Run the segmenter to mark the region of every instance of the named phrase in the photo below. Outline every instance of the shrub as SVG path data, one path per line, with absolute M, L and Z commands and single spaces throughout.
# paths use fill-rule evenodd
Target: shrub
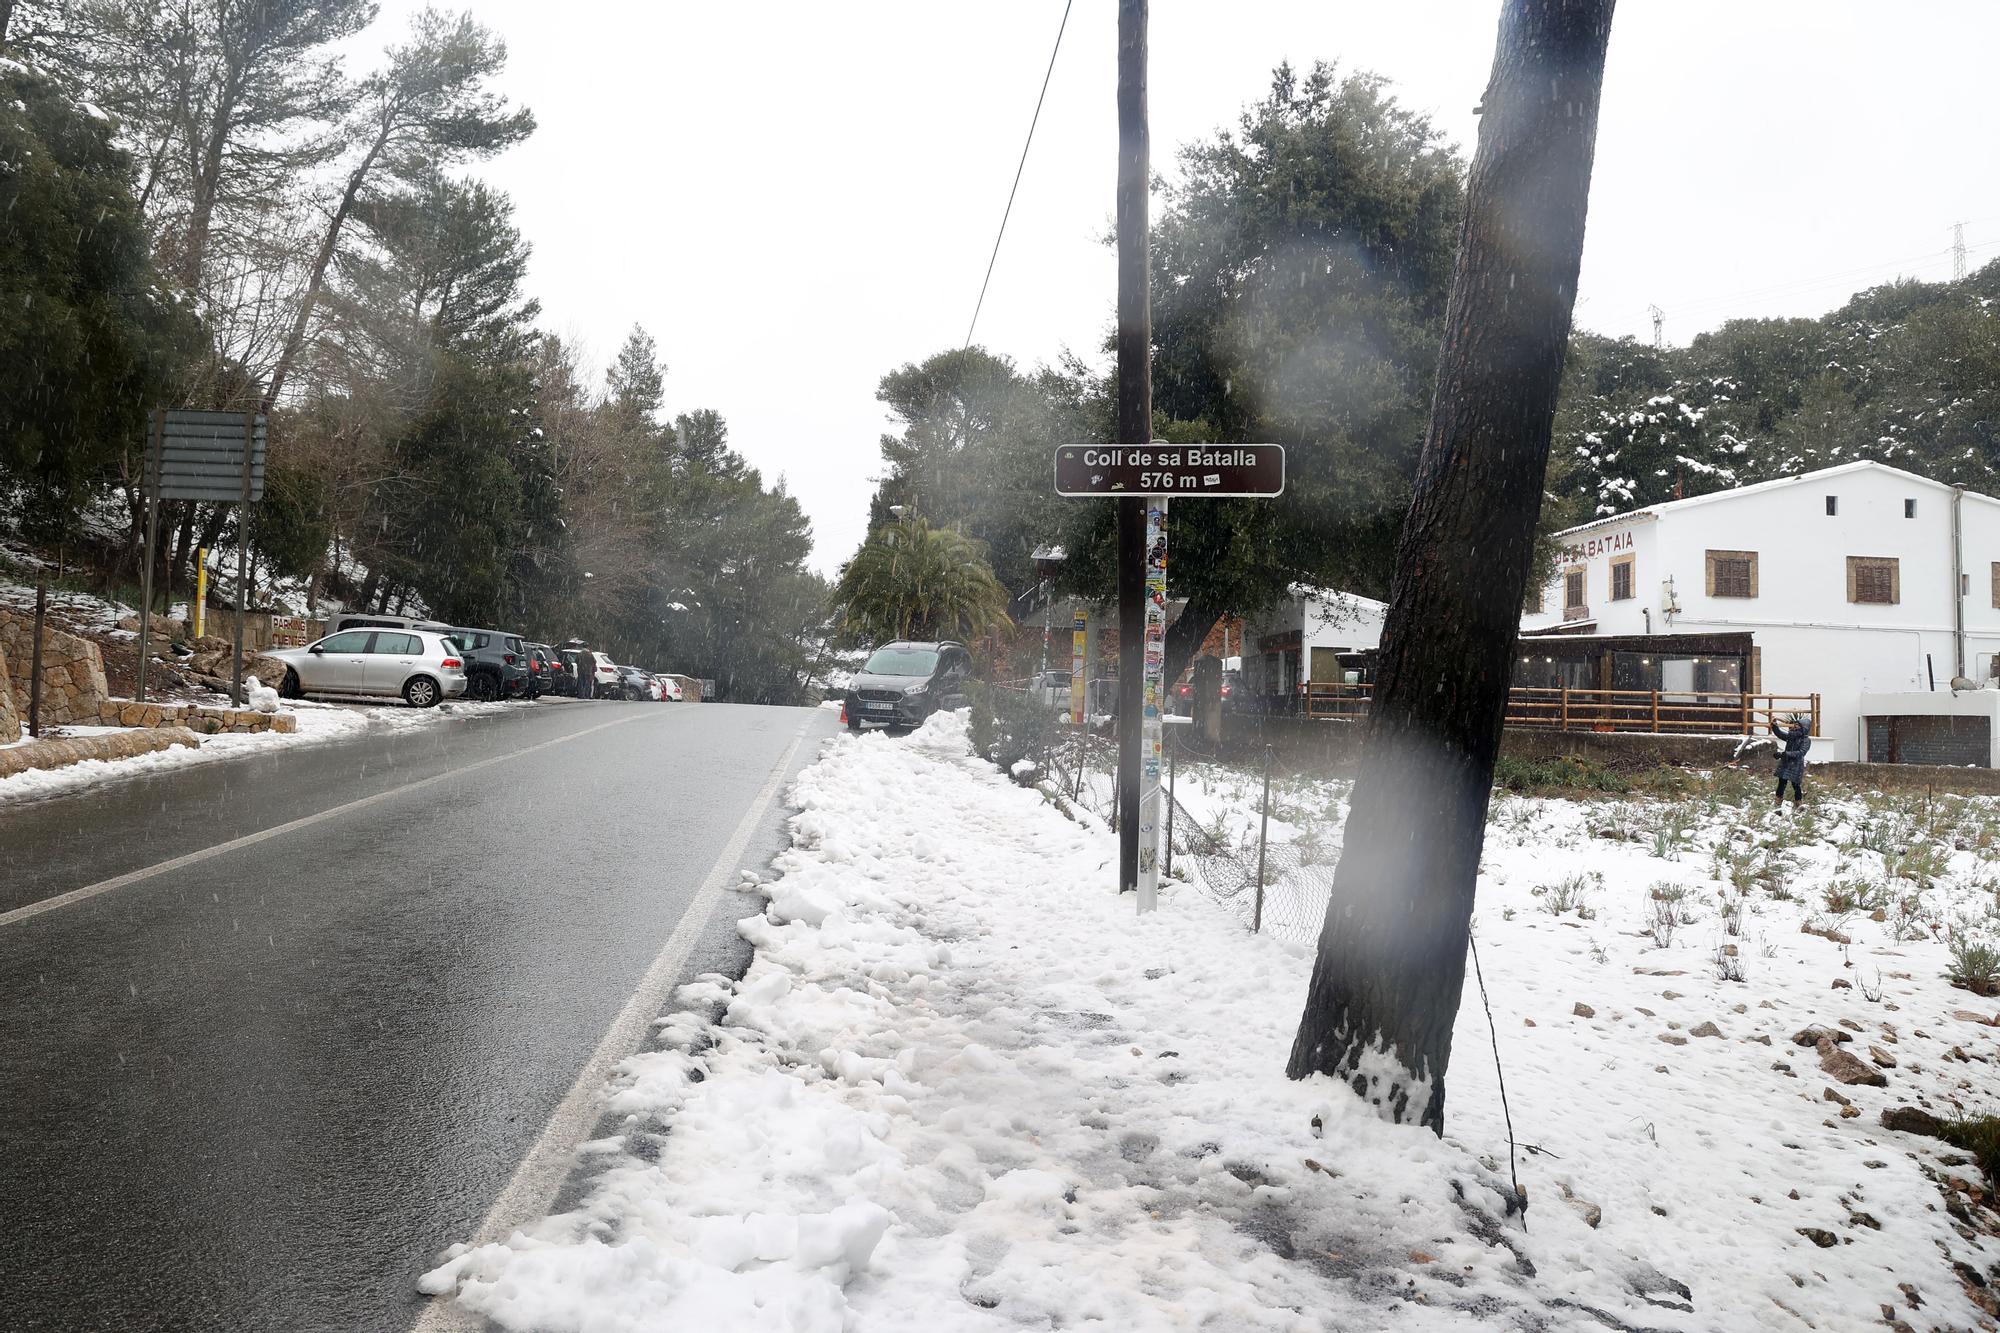
M 1587 897 L 1593 889 L 1601 885 L 1601 875 L 1577 873 L 1553 884 L 1537 886 L 1530 892 L 1541 900 L 1541 908 L 1550 915 L 1559 916 L 1574 912 L 1580 920 L 1594 919 L 1595 913 L 1587 904 Z
M 1028 757 L 1040 762 L 1047 752 L 1048 744 L 1056 724 L 1053 710 L 1044 706 L 1028 691 L 1000 688 L 976 680 L 968 685 L 968 734 L 975 752 L 1009 773 L 1017 762 Z
M 1573 755 L 1539 759 L 1503 754 L 1497 760 L 1494 775 L 1494 786 L 1511 792 L 1531 794 L 1557 794 L 1572 792 L 1624 793 L 1631 789 L 1631 783 L 1619 773 L 1601 764 Z
M 1671 945 L 1679 924 L 1679 917 L 1674 905 L 1656 898 L 1651 902 L 1651 913 L 1647 924 L 1649 933 L 1656 947 L 1665 948 Z
M 1950 959 L 1946 976 L 1952 985 L 1982 996 L 2000 994 L 2000 950 L 1961 934 L 1953 936 L 1949 943 Z
M 1946 1142 L 1972 1155 L 1990 1185 L 2000 1188 L 2000 1117 L 1982 1116 L 1944 1122 L 1940 1136 Z
M 1853 879 L 1837 879 L 1824 886 L 1823 895 L 1828 910 L 1836 914 L 1869 913 L 1887 908 L 1889 901 L 1886 885 L 1871 880 L 1857 878 Z

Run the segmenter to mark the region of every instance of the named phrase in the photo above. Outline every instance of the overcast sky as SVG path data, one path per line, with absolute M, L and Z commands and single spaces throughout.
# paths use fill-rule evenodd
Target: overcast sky
M 537 113 L 539 132 L 480 171 L 514 197 L 547 327 L 584 343 L 601 365 L 635 322 L 659 340 L 671 411 L 713 407 L 728 419 L 733 444 L 769 477 L 782 473 L 814 521 L 816 567 L 832 573 L 861 539 L 886 418 L 873 394 L 883 372 L 963 342 L 1064 0 L 680 4 L 638 0 L 475 0 L 474 13 L 510 44 L 502 90 Z M 2000 120 L 1986 68 L 2000 35 L 2000 7 L 1983 0 L 1888 6 L 1857 0 L 1622 0 L 1614 23 L 1577 317 L 1589 329 L 1650 338 L 1649 304 L 1663 308 L 1667 340 L 1680 342 L 1731 317 L 1822 313 L 1857 289 L 1898 276 L 1949 277 L 1952 222 L 1963 220 L 1974 268 L 2000 252 L 2000 179 L 1989 169 Z M 1495 37 L 1495 0 L 1153 0 L 1149 80 L 1154 169 L 1171 173 L 1179 144 L 1214 133 L 1266 89 L 1273 66 L 1323 59 L 1389 76 L 1405 104 L 1427 111 L 1469 157 Z M 976 340 L 1028 369 L 1071 348 L 1098 362 L 1116 291 L 1109 231 L 1115 171 L 1115 1 L 1076 0 Z M 414 3 L 391 0 L 375 47 L 399 34 Z

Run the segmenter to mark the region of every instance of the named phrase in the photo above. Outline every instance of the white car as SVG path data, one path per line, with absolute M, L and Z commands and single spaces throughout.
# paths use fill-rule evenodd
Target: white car
M 684 692 L 679 682 L 670 676 L 658 676 L 654 679 L 663 692 L 664 701 L 680 702 L 684 701 Z
M 593 677 L 596 687 L 595 692 L 598 698 L 615 697 L 622 691 L 622 682 L 616 666 L 608 656 L 600 651 L 590 653 L 594 666 Z
M 271 650 L 266 655 L 284 663 L 288 669 L 278 691 L 287 699 L 319 694 L 400 697 L 413 707 L 428 708 L 444 699 L 461 697 L 468 687 L 463 658 L 458 645 L 448 636 L 429 630 L 351 629 L 334 633 L 304 648 Z

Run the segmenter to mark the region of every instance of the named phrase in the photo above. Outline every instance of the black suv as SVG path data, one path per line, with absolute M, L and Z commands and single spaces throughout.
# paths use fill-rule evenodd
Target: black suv
M 532 677 L 526 644 L 519 635 L 500 630 L 453 628 L 448 634 L 462 648 L 468 677 L 466 698 L 477 701 L 488 701 L 521 696 L 528 693 Z
M 877 647 L 851 681 L 845 695 L 843 713 L 850 730 L 873 726 L 914 729 L 938 709 L 950 710 L 965 706 L 965 683 L 972 672 L 969 652 L 960 643 L 897 641 Z
M 561 659 L 550 645 L 529 642 L 527 646 L 531 676 L 528 697 L 534 698 L 544 694 L 560 694 L 565 693 L 561 678 L 564 674 Z

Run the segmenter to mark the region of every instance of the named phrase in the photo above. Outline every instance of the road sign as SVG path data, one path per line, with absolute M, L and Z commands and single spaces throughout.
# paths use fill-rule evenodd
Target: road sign
M 158 499 L 226 502 L 262 500 L 264 485 L 264 460 L 267 437 L 266 418 L 260 414 L 206 411 L 167 411 L 157 417 L 147 443 L 145 485 Z
M 168 499 L 244 504 L 239 518 L 236 601 L 237 605 L 232 676 L 232 704 L 242 706 L 241 673 L 251 516 L 250 505 L 263 497 L 267 421 L 259 413 L 155 409 L 151 416 L 144 450 L 142 490 L 147 504 L 140 626 L 140 649 L 135 696 L 141 702 L 146 696 L 154 558 L 159 504 Z
M 1054 451 L 1055 492 L 1063 496 L 1152 495 L 1185 498 L 1224 497 L 1272 497 L 1282 493 L 1285 481 L 1285 449 L 1279 444 L 1181 445 L 1157 442 L 1139 445 L 1062 445 Z

